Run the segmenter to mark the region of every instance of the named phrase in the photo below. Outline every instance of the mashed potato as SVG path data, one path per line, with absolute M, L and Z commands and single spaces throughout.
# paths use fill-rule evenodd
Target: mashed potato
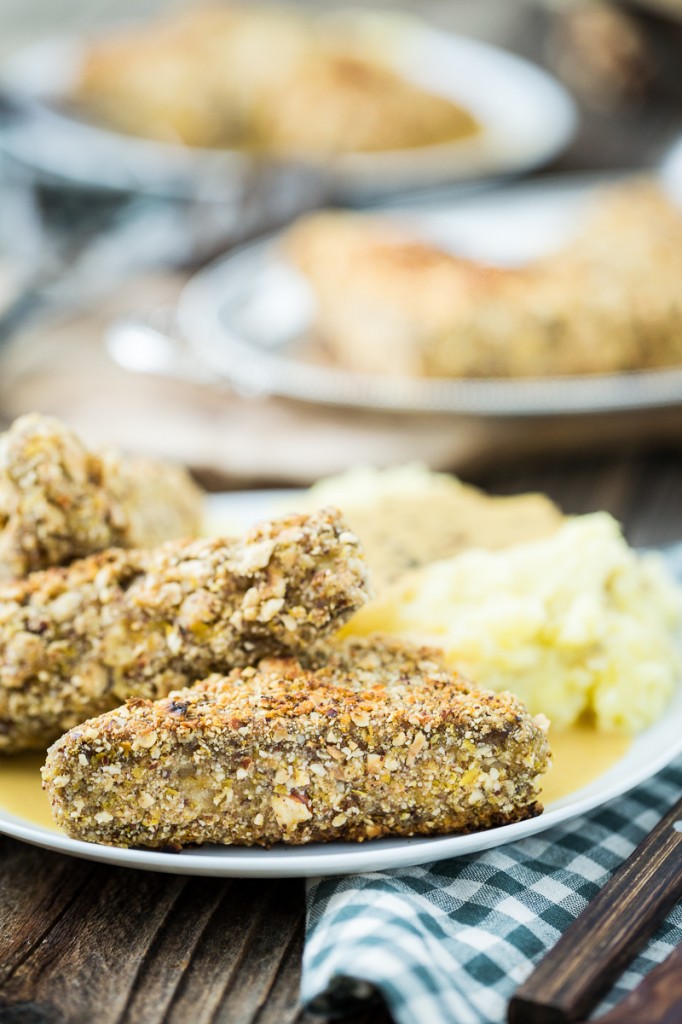
M 484 687 L 512 690 L 526 702 L 532 713 L 544 712 L 557 727 L 568 726 L 587 711 L 600 729 L 636 732 L 660 716 L 677 683 L 680 665 L 674 637 L 682 609 L 680 594 L 655 555 L 640 556 L 628 547 L 615 520 L 604 512 L 566 521 L 554 535 L 501 551 L 472 550 L 429 566 L 400 581 L 355 616 L 343 632 L 363 635 L 377 630 L 443 647 L 449 663 Z

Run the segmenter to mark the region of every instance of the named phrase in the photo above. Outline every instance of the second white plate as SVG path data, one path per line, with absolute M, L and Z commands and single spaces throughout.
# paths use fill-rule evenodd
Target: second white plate
M 203 365 L 248 393 L 271 393 L 316 403 L 416 413 L 449 413 L 489 417 L 536 417 L 657 408 L 682 405 L 682 368 L 551 378 L 483 379 L 426 378 L 360 373 L 314 361 L 307 346 L 314 315 L 314 298 L 304 278 L 280 256 L 277 234 L 216 261 L 193 278 L 182 293 L 178 309 L 178 325 Z M 504 187 L 494 191 L 427 204 L 376 209 L 407 226 L 413 233 L 460 255 L 502 265 L 522 263 L 562 245 L 598 186 L 620 179 L 616 176 L 587 176 L 580 175 Z

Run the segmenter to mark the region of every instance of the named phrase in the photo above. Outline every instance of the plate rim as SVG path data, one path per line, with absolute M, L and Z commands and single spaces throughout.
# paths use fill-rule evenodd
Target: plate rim
M 653 752 L 654 756 L 623 776 L 617 769 L 653 729 L 662 728 L 664 716 L 634 738 L 627 752 L 596 779 L 560 800 L 535 818 L 465 835 L 389 838 L 355 844 L 314 844 L 266 849 L 250 847 L 218 846 L 206 847 L 204 852 L 174 853 L 111 847 L 72 839 L 64 834 L 20 818 L 0 806 L 0 833 L 42 848 L 83 859 L 125 867 L 189 876 L 272 878 L 315 877 L 397 869 L 476 853 L 535 835 L 572 820 L 607 803 L 655 775 L 682 754 L 682 728 L 675 742 Z M 237 505 L 236 514 L 251 519 L 272 512 L 272 504 L 288 499 L 306 489 L 274 489 L 257 491 L 225 492 L 209 496 L 209 514 Z M 682 723 L 682 680 L 670 701 L 676 718 Z M 615 775 L 612 781 L 599 787 L 600 779 Z M 335 846 L 343 846 L 341 852 L 329 853 Z
M 210 847 L 210 857 L 199 853 L 173 853 L 112 847 L 81 841 L 36 825 L 22 825 L 21 820 L 0 808 L 0 833 L 42 848 L 83 859 L 136 869 L 191 876 L 261 878 L 309 878 L 333 875 L 350 875 L 374 871 L 392 870 L 445 860 L 480 852 L 539 834 L 583 815 L 630 791 L 665 768 L 682 753 L 682 735 L 675 743 L 652 759 L 651 763 L 614 782 L 603 791 L 586 795 L 569 804 L 545 811 L 535 818 L 469 834 L 428 838 L 406 837 L 390 841 L 399 843 L 397 851 L 372 846 L 372 841 L 324 857 L 316 863 L 316 851 L 309 846 L 285 847 L 285 852 L 292 849 L 304 851 L 298 856 L 282 859 L 271 868 L 279 848 Z M 599 783 L 597 779 L 582 789 L 586 790 Z M 331 844 L 315 844 L 329 851 Z M 618 768 L 619 760 L 608 771 Z
M 614 373 L 536 378 L 407 378 L 375 375 L 313 364 L 305 359 L 290 358 L 252 344 L 221 322 L 222 306 L 215 301 L 219 294 L 222 298 L 232 289 L 238 295 L 240 277 L 248 281 L 271 260 L 284 231 L 279 229 L 234 249 L 207 264 L 183 286 L 175 308 L 178 328 L 202 364 L 246 394 L 270 394 L 315 404 L 414 414 L 447 414 L 486 418 L 534 419 L 549 416 L 569 416 L 678 407 L 682 404 L 682 366 Z M 642 172 L 610 172 L 568 173 L 534 181 L 513 182 L 477 194 L 475 201 L 484 202 L 509 196 L 510 201 L 519 196 L 583 189 L 587 192 L 605 183 L 636 179 Z M 377 204 L 367 211 L 390 217 L 418 219 L 419 213 L 431 215 L 439 208 L 452 210 L 471 200 L 455 193 L 444 201 L 428 204 Z

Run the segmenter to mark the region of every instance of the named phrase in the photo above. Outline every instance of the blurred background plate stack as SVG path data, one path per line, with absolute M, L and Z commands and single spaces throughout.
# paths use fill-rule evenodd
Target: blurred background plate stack
M 32 0 L 8 9 L 9 32 L 3 42 L 1 148 L 38 208 L 42 236 L 21 315 L 4 347 L 0 402 L 6 420 L 31 407 L 61 414 L 92 439 L 179 457 L 218 483 L 306 482 L 361 458 L 382 464 L 420 457 L 439 468 L 462 470 L 488 464 L 505 451 L 522 457 L 552 450 L 580 452 L 587 443 L 611 450 L 625 443 L 674 443 L 680 432 L 681 372 L 673 367 L 618 374 L 536 379 L 459 379 L 370 375 L 309 358 L 301 341 L 310 330 L 311 301 L 304 282 L 278 256 L 278 231 L 303 211 L 331 205 L 381 211 L 468 258 L 522 262 L 552 247 L 595 187 L 633 169 L 661 166 L 682 124 L 675 74 L 676 31 L 665 13 L 628 4 L 520 3 L 511 11 L 498 1 L 387 5 L 376 11 L 310 2 L 298 7 L 337 39 L 354 39 L 366 54 L 373 51 L 405 78 L 456 101 L 480 124 L 480 131 L 452 142 L 390 151 L 327 153 L 316 158 L 190 145 L 127 133 L 73 103 L 71 93 L 91 47 L 123 33 L 149 32 L 150 17 L 169 24 L 183 4 L 126 3 L 84 11 L 67 1 L 48 11 Z M 664 164 L 662 180 L 673 195 L 678 172 L 672 155 Z M 533 180 L 516 186 L 500 180 L 529 173 Z M 551 172 L 589 170 L 586 176 L 556 178 Z
M 81 184 L 234 204 L 262 204 L 261 226 L 314 203 L 316 196 L 360 202 L 400 190 L 484 179 L 529 170 L 553 158 L 571 139 L 577 124 L 576 108 L 568 93 L 544 70 L 489 45 L 432 28 L 418 18 L 386 12 L 369 12 L 359 8 L 316 15 L 316 19 L 339 45 L 376 49 L 390 69 L 427 90 L 455 100 L 480 123 L 480 132 L 457 141 L 391 152 L 349 153 L 298 160 L 274 159 L 237 150 L 182 145 L 117 132 L 79 112 L 70 97 L 79 80 L 90 43 L 75 35 L 43 40 L 7 58 L 0 80 L 7 104 L 15 110 L 3 134 L 3 147 L 17 159 L 41 172 Z
M 354 372 L 323 361 L 314 345 L 313 329 L 315 298 L 302 275 L 286 260 L 280 235 L 218 260 L 191 280 L 181 294 L 177 313 L 179 330 L 194 351 L 200 366 L 230 382 L 244 393 L 268 393 L 307 401 L 407 413 L 442 413 L 499 418 L 568 416 L 678 406 L 682 392 L 682 369 L 676 367 L 620 373 L 502 378 L 436 378 Z M 516 266 L 550 253 L 570 239 L 572 228 L 600 188 L 630 179 L 612 175 L 577 175 L 512 186 L 439 204 L 426 203 L 419 207 L 380 208 L 373 210 L 417 237 L 458 255 L 493 265 Z M 126 327 L 122 324 L 112 330 L 111 348 L 121 362 L 126 362 Z

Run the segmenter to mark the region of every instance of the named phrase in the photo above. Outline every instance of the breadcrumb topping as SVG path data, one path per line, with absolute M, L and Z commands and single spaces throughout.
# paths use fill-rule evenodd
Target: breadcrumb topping
M 53 417 L 30 414 L 20 417 L 0 439 L 0 580 L 24 577 L 31 572 L 71 561 L 116 545 L 124 548 L 153 546 L 176 537 L 199 533 L 202 513 L 202 494 L 182 467 L 140 459 L 124 459 L 112 453 L 97 454 L 88 450 L 74 433 Z
M 131 696 L 155 698 L 216 672 L 251 664 L 272 653 L 300 654 L 341 625 L 368 598 L 367 569 L 356 537 L 347 527 L 336 509 L 328 509 L 309 515 L 294 515 L 255 526 L 241 539 L 213 539 L 173 542 L 151 551 L 114 549 L 79 561 L 66 568 L 45 570 L 21 581 L 0 584 L 0 751 L 45 746 L 67 729 Z
M 176 847 L 199 843 L 250 845 L 369 839 L 385 835 L 432 835 L 486 828 L 537 815 L 542 809 L 537 800 L 540 775 L 549 765 L 544 721 L 533 719 L 514 695 L 475 691 L 463 678 L 430 668 L 430 652 L 391 644 L 382 651 L 382 641 L 376 638 L 330 652 L 329 664 L 312 673 L 293 660 L 234 670 L 228 677 L 216 675 L 156 702 L 138 699 L 70 731 L 51 748 L 42 774 L 57 823 L 72 837 L 115 846 Z

